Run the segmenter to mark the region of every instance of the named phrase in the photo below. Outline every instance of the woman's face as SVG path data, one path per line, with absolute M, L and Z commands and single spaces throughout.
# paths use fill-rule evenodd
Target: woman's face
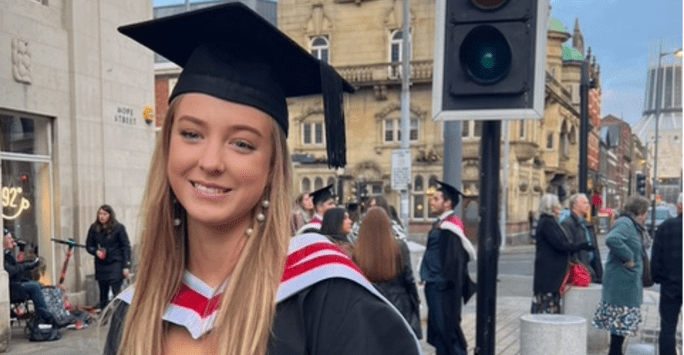
M 310 211 L 314 209 L 314 205 L 313 203 L 312 196 L 309 194 L 305 194 L 302 199 L 302 206 L 305 210 Z
M 348 235 L 351 231 L 353 222 L 347 213 L 346 214 L 345 212 L 344 217 L 342 224 L 342 228 L 341 228 L 344 235 Z
M 272 118 L 260 110 L 247 106 L 222 100 L 203 94 L 185 94 L 178 104 L 171 130 L 167 171 L 170 184 L 175 196 L 187 212 L 188 220 L 210 225 L 222 225 L 236 223 L 250 219 L 252 210 L 262 197 L 269 175 L 269 167 L 274 145 L 272 138 L 273 128 Z
M 371 208 L 377 206 L 376 200 L 375 199 L 371 199 L 369 202 L 369 203 L 368 207 Z
M 643 224 L 645 221 L 647 217 L 648 213 L 648 211 L 645 212 L 641 214 L 636 216 L 637 221 Z
M 100 224 L 106 224 L 109 222 L 110 218 L 110 213 L 109 213 L 103 209 L 100 209 L 98 212 L 97 217 Z

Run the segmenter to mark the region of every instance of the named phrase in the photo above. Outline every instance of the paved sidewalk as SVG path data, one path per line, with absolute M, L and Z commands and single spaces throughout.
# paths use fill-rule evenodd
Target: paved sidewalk
M 496 342 L 495 351 L 496 355 L 525 355 L 520 353 L 520 317 L 530 312 L 531 297 L 498 297 L 496 311 Z M 638 336 L 626 338 L 626 349 L 635 344 L 646 344 L 657 348 L 657 341 L 659 333 L 659 317 L 658 308 L 659 292 L 647 289 L 644 293 L 644 302 L 642 306 L 642 320 Z M 476 298 L 464 308 L 462 319 L 462 327 L 468 343 L 468 354 L 474 354 L 476 326 Z M 435 355 L 435 349 L 427 343 L 424 336 L 422 344 L 425 355 Z M 677 336 L 677 342 L 681 354 L 682 342 L 682 322 L 680 318 Z M 588 351 L 586 355 L 605 355 L 608 349 L 600 351 Z

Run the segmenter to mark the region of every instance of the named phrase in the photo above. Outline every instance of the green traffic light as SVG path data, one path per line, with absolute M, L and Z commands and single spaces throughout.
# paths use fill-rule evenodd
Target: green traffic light
M 472 80 L 480 84 L 493 84 L 504 78 L 510 71 L 512 56 L 510 47 L 505 37 L 499 30 L 491 26 L 484 25 L 475 27 L 467 34 L 462 43 L 459 51 L 461 64 Z
M 487 69 L 492 69 L 495 65 L 495 61 L 494 54 L 490 52 L 486 52 L 482 57 L 481 62 L 482 66 Z

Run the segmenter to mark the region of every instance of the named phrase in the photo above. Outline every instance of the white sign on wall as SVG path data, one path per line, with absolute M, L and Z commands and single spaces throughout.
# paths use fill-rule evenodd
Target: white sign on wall
M 411 182 L 411 165 L 412 157 L 410 149 L 397 149 L 392 152 L 391 165 L 391 188 L 394 190 L 403 190 L 408 189 L 408 187 Z

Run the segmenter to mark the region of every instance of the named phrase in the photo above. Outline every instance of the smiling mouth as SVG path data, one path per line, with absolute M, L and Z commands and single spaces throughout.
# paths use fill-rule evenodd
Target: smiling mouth
M 220 187 L 204 185 L 196 182 L 191 182 L 192 185 L 195 189 L 196 190 L 202 194 L 207 195 L 219 195 L 228 193 L 231 190 L 229 189 L 222 188 Z

